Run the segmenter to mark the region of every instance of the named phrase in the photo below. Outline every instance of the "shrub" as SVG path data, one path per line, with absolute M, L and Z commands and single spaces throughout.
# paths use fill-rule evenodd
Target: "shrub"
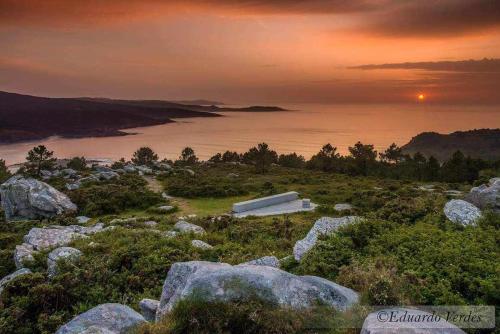
M 115 214 L 125 210 L 136 209 L 145 209 L 162 201 L 161 195 L 151 191 L 146 188 L 146 181 L 137 175 L 130 174 L 123 175 L 118 179 L 97 183 L 91 183 L 69 193 L 71 200 L 78 206 L 79 210 L 82 214 L 93 216 L 108 214 Z
M 152 325 L 148 324 L 137 330 L 136 334 L 142 334 L 211 333 L 265 334 L 289 333 L 322 332 L 334 333 L 340 325 L 340 316 L 331 309 L 318 307 L 302 311 L 279 307 L 256 297 L 252 297 L 246 300 L 229 302 L 204 301 L 195 297 L 191 297 L 177 303 L 173 311 L 166 316 L 162 322 Z
M 68 162 L 67 167 L 78 171 L 82 171 L 86 169 L 87 167 L 87 163 L 85 158 L 83 157 L 74 157 Z
M 194 178 L 188 175 L 177 174 L 177 175 L 172 176 L 165 179 L 166 187 L 170 195 L 189 198 L 200 197 L 227 197 L 247 194 L 248 192 L 244 187 L 239 180 L 236 180 L 225 177 L 211 177 L 198 175 Z
M 151 148 L 147 147 L 142 147 L 135 151 L 132 158 L 132 162 L 135 164 L 140 165 L 151 165 L 158 160 L 158 156 Z

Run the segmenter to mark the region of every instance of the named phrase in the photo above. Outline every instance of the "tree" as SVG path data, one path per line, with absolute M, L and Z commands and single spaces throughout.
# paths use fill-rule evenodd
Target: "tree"
M 281 154 L 278 158 L 278 163 L 280 166 L 294 168 L 300 168 L 304 167 L 305 163 L 305 159 L 302 155 L 298 155 L 294 152 L 295 153 L 287 154 Z
M 209 162 L 216 163 L 221 163 L 222 161 L 222 154 L 220 153 L 218 153 L 216 154 L 209 159 Z
M 87 163 L 85 158 L 83 157 L 74 157 L 68 162 L 67 167 L 78 171 L 82 171 L 86 169 L 87 167 Z
M 27 160 L 26 167 L 26 172 L 31 175 L 37 176 L 41 176 L 41 170 L 50 170 L 54 168 L 57 159 L 53 157 L 54 153 L 53 151 L 49 151 L 44 145 L 39 145 L 28 152 L 26 159 Z
M 154 162 L 158 160 L 158 156 L 151 148 L 147 147 L 140 147 L 133 155 L 132 162 L 137 165 L 145 165 L 149 166 L 153 164 Z
M 182 150 L 181 155 L 178 160 L 184 164 L 190 165 L 194 164 L 198 162 L 198 158 L 195 154 L 194 150 L 190 147 L 187 147 Z
M 457 150 L 448 161 L 444 162 L 444 163 L 441 169 L 441 180 L 448 182 L 462 182 L 466 180 L 467 170 L 466 160 L 465 157 L 461 151 Z
M 236 152 L 226 151 L 222 156 L 222 162 L 239 162 L 241 159 L 240 155 Z
M 439 162 L 438 161 L 434 156 L 430 156 L 427 162 L 425 177 L 426 180 L 430 181 L 434 181 L 438 180 L 439 176 L 440 167 L 441 167 Z
M 0 183 L 2 183 L 8 179 L 11 175 L 11 174 L 7 168 L 5 161 L 6 160 L 0 159 Z
M 278 158 L 277 153 L 269 148 L 268 144 L 264 143 L 260 143 L 257 147 L 253 147 L 247 152 L 243 156 L 243 161 L 249 163 L 254 164 L 257 173 L 266 173 L 269 169 L 272 163 L 276 163 Z
M 380 157 L 382 161 L 390 163 L 398 163 L 402 160 L 404 156 L 402 152 L 402 148 L 398 146 L 394 143 L 393 143 L 382 153 L 380 153 Z
M 356 172 L 362 175 L 367 175 L 369 168 L 375 165 L 376 161 L 377 153 L 374 149 L 374 145 L 365 145 L 358 141 L 353 147 L 349 147 L 349 151 L 353 160 L 355 169 Z
M 324 145 L 320 151 L 309 160 L 308 165 L 309 168 L 314 169 L 325 171 L 340 171 L 340 156 L 337 152 L 337 148 L 328 143 L 329 144 Z

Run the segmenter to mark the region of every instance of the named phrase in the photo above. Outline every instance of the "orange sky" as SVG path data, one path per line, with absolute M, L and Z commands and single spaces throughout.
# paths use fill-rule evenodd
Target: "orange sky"
M 0 0 L 0 90 L 47 96 L 99 96 L 129 98 L 184 99 L 202 98 L 237 103 L 320 102 L 337 103 L 408 102 L 415 101 L 419 93 L 425 93 L 427 102 L 444 103 L 500 103 L 500 60 L 484 61 L 483 58 L 500 58 L 500 0 L 441 0 L 431 1 L 409 0 L 278 0 L 272 1 L 250 0 L 203 0 L 187 1 L 133 0 L 50 0 L 40 1 L 18 0 Z M 418 63 L 395 65 L 352 68 L 368 64 L 395 64 Z M 458 66 L 446 62 L 457 62 L 469 59 L 478 60 Z M 419 62 L 435 62 L 430 66 Z

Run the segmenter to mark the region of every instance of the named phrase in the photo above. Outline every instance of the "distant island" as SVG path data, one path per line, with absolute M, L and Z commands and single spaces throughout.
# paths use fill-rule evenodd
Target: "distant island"
M 410 142 L 401 147 L 405 153 L 412 154 L 419 152 L 427 156 L 433 156 L 441 161 L 448 159 L 455 151 L 459 150 L 466 155 L 476 158 L 480 158 L 488 160 L 500 159 L 500 129 L 478 129 L 467 131 L 459 131 L 448 134 L 441 134 L 434 132 L 426 132 L 419 134 L 411 139 Z
M 14 143 L 23 141 L 40 140 L 52 136 L 71 138 L 117 136 L 128 135 L 123 129 L 164 124 L 172 122 L 177 118 L 200 117 L 221 117 L 217 112 L 235 111 L 244 112 L 266 112 L 283 111 L 284 109 L 277 107 L 270 107 L 254 106 L 243 108 L 236 108 L 189 104 L 159 100 L 126 100 L 82 97 L 74 98 L 50 98 L 25 95 L 0 91 L 0 143 Z

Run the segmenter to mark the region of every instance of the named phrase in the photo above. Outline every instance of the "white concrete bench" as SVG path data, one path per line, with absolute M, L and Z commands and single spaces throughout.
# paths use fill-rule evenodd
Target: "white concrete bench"
M 298 193 L 294 191 L 289 192 L 266 197 L 246 201 L 233 204 L 233 212 L 238 213 L 244 212 L 246 211 L 253 210 L 270 206 L 288 202 L 294 201 L 298 199 Z

